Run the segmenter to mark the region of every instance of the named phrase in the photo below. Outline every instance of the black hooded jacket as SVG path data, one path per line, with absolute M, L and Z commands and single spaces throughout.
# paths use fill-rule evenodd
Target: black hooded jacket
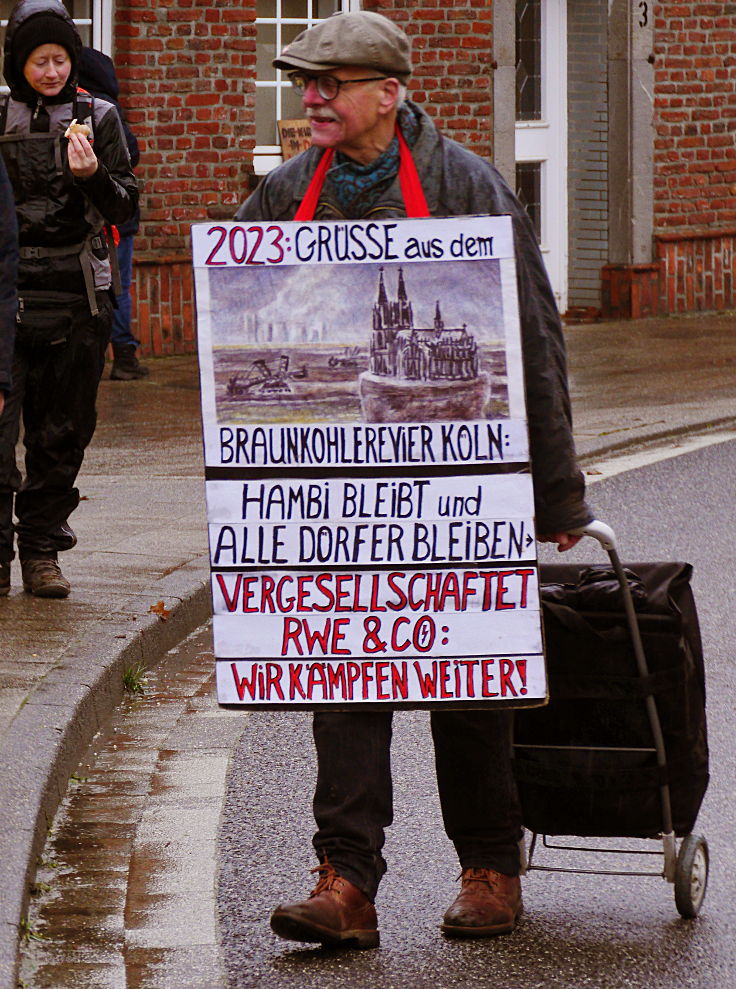
M 81 87 L 95 97 L 106 100 L 115 106 L 120 117 L 131 160 L 131 166 L 135 169 L 139 162 L 140 154 L 137 138 L 130 127 L 119 101 L 119 85 L 113 61 L 108 55 L 93 48 L 83 47 L 81 54 L 78 80 Z M 137 232 L 139 225 L 139 210 L 137 209 L 133 218 L 117 228 L 122 236 L 132 235 Z
M 0 137 L 0 147 L 14 192 L 21 248 L 57 249 L 69 246 L 70 253 L 56 256 L 24 257 L 22 250 L 19 272 L 19 288 L 85 292 L 79 247 L 101 231 L 105 223 L 120 225 L 133 216 L 139 195 L 120 121 L 114 106 L 105 100 L 94 100 L 92 119 L 93 147 L 99 163 L 95 174 L 86 180 L 74 177 L 68 167 L 67 142 L 63 135 L 75 115 L 77 77 L 82 44 L 72 20 L 59 0 L 21 0 L 13 10 L 7 28 L 4 49 L 4 75 L 10 88 L 4 132 Z M 37 15 L 63 18 L 73 29 L 72 70 L 65 88 L 54 98 L 43 97 L 28 84 L 15 60 L 14 41 L 19 27 Z M 110 287 L 109 259 L 92 258 L 97 289 Z M 48 140 L 38 137 L 47 133 Z

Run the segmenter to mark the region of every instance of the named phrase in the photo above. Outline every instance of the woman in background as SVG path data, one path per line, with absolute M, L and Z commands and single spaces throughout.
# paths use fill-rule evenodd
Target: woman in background
M 39 597 L 66 597 L 71 589 L 58 564 L 58 552 L 73 548 L 77 539 L 67 520 L 80 501 L 75 481 L 96 425 L 96 395 L 109 339 L 113 301 L 112 237 L 105 231 L 106 224 L 122 224 L 133 215 L 137 204 L 137 188 L 117 111 L 111 104 L 79 92 L 76 84 L 82 43 L 72 20 L 59 0 L 19 0 L 9 17 L 4 48 L 4 73 L 11 95 L 0 99 L 0 148 L 13 189 L 19 232 L 18 319 L 11 386 L 0 421 L 0 573 L 10 582 L 10 563 L 14 556 L 13 506 L 24 590 Z M 24 423 L 25 475 L 23 482 L 14 457 L 21 415 Z M 79 133 L 69 129 L 73 120 L 85 125 Z

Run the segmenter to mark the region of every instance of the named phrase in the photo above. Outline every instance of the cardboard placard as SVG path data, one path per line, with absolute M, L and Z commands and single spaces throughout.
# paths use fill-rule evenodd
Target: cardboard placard
M 504 216 L 461 219 L 195 225 L 193 235 L 218 698 L 222 704 L 288 708 L 364 704 L 412 707 L 541 704 L 547 699 L 511 220 Z
M 312 142 L 310 125 L 307 119 L 277 120 L 279 140 L 284 161 L 311 147 Z

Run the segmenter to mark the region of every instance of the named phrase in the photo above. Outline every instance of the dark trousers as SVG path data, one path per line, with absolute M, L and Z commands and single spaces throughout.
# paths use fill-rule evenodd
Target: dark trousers
M 133 235 L 121 235 L 117 249 L 117 253 L 121 284 L 121 293 L 116 298 L 116 307 L 113 312 L 111 334 L 111 339 L 113 350 L 132 345 L 137 349 L 140 345 L 138 340 L 132 335 L 132 302 L 130 292 L 132 283 L 133 243 Z
M 0 419 L 0 562 L 9 562 L 13 557 L 13 506 L 17 519 L 18 552 L 21 558 L 50 556 L 73 545 L 73 537 L 66 526 L 67 519 L 79 503 L 79 493 L 74 484 L 96 425 L 96 397 L 109 339 L 112 307 L 107 293 L 98 295 L 99 315 L 94 317 L 83 309 L 76 318 L 69 339 L 57 345 L 26 346 L 20 338 L 16 342 L 13 364 L 13 384 Z M 17 467 L 15 447 L 19 436 L 21 416 L 23 421 L 25 456 L 25 479 Z
M 313 841 L 318 856 L 329 861 L 335 869 L 373 900 L 386 867 L 382 852 L 385 828 L 392 824 L 393 810 L 390 756 L 392 711 L 315 712 L 313 728 L 318 760 L 318 776 L 313 808 L 318 829 Z M 445 830 L 456 849 L 462 869 L 473 867 L 491 868 L 508 875 L 519 874 L 519 840 L 521 836 L 521 815 L 511 767 L 511 711 L 442 711 L 430 712 L 439 794 Z

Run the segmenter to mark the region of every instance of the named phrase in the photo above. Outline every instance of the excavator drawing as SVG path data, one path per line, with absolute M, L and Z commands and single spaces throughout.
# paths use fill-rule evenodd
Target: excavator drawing
M 290 356 L 282 354 L 279 358 L 269 361 L 261 358 L 253 361 L 246 372 L 239 372 L 229 378 L 227 385 L 227 395 L 231 398 L 241 398 L 261 400 L 280 397 L 293 394 L 289 379 L 304 379 L 309 375 L 306 365 L 295 371 L 289 371 Z
M 367 358 L 362 354 L 360 345 L 351 347 L 345 347 L 342 354 L 330 356 L 328 362 L 329 368 L 356 369 L 366 366 Z

